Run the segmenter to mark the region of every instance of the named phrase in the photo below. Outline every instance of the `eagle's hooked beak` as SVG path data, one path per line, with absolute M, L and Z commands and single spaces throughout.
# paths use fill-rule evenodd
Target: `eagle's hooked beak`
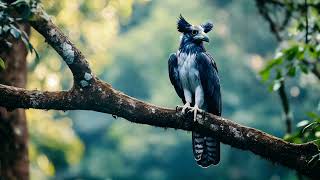
M 195 39 L 198 41 L 202 41 L 209 42 L 209 38 L 206 33 L 202 32 L 198 34 L 199 35 L 194 36 L 194 40 Z

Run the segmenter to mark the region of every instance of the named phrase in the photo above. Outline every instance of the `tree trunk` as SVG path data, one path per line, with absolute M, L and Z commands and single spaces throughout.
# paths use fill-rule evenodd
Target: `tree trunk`
M 15 180 L 16 179 L 20 180 L 29 179 L 29 169 L 28 150 L 27 145 L 28 133 L 27 128 L 25 111 L 22 109 L 7 109 L 3 107 L 0 107 L 0 179 L 11 180 L 11 179 Z M 26 87 L 26 81 L 27 73 L 26 60 L 27 50 L 24 45 L 22 41 L 14 41 L 10 50 L 0 49 L 0 54 L 1 58 L 5 61 L 6 67 L 4 70 L 0 71 L 0 83 L 3 84 L 10 85 L 18 87 Z M 24 25 L 20 27 L 22 28 L 29 34 L 30 29 L 30 25 Z

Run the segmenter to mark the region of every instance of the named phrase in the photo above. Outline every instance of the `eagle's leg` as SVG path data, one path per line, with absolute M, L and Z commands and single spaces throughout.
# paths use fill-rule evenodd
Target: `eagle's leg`
M 198 85 L 195 90 L 195 103 L 194 107 L 193 107 L 189 110 L 194 113 L 194 123 L 196 120 L 198 111 L 200 113 L 201 113 L 205 112 L 198 107 L 202 107 L 204 102 L 204 94 L 203 89 L 201 85 Z
M 186 103 L 181 107 L 182 109 L 182 113 L 185 114 L 186 112 L 187 110 L 188 112 L 188 108 L 191 108 L 192 96 L 191 91 L 186 88 L 183 89 L 184 93 L 185 101 Z
M 194 113 L 194 122 L 196 122 L 197 115 L 198 111 L 199 113 L 203 113 L 204 111 L 200 109 L 196 104 L 195 106 L 190 108 L 190 111 Z

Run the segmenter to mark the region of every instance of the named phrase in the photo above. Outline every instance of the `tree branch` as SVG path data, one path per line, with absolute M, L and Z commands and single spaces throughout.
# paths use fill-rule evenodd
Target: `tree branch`
M 0 85 L 0 105 L 9 108 L 27 108 L 44 109 L 67 110 L 90 110 L 112 114 L 122 117 L 134 123 L 144 124 L 159 127 L 179 129 L 189 131 L 197 130 L 206 133 L 215 135 L 224 143 L 243 150 L 248 150 L 258 155 L 271 161 L 288 167 L 296 170 L 301 173 L 311 177 L 320 177 L 320 166 L 309 167 L 308 162 L 312 156 L 318 153 L 318 149 L 316 145 L 312 143 L 303 144 L 299 145 L 286 142 L 278 138 L 258 130 L 240 125 L 230 120 L 207 113 L 197 116 L 197 123 L 193 122 L 192 114 L 184 115 L 174 110 L 160 107 L 142 102 L 113 89 L 108 85 L 98 80 L 89 88 L 81 90 L 83 91 L 73 89 L 69 91 L 57 92 L 50 92 L 30 91 L 23 89 L 4 85 Z
M 10 109 L 19 108 L 51 109 L 60 110 L 91 110 L 115 115 L 126 119 L 131 122 L 159 127 L 179 129 L 189 131 L 199 131 L 217 136 L 224 143 L 243 150 L 248 150 L 275 163 L 288 167 L 308 176 L 314 178 L 320 178 L 320 163 L 310 167 L 308 163 L 312 156 L 318 153 L 318 147 L 312 143 L 301 144 L 299 145 L 286 142 L 281 139 L 268 134 L 253 128 L 243 126 L 230 120 L 207 113 L 197 115 L 197 123 L 193 122 L 192 114 L 183 114 L 178 111 L 149 104 L 128 96 L 114 89 L 108 84 L 103 82 L 93 75 L 84 56 L 81 53 L 55 25 L 47 18 L 40 9 L 31 22 L 31 25 L 44 36 L 46 40 L 60 55 L 66 62 L 73 73 L 75 82 L 73 88 L 68 91 L 52 92 L 31 90 L 27 90 L 10 86 L 0 85 L 0 106 L 6 107 Z
M 290 112 L 290 106 L 287 94 L 286 95 L 285 82 L 284 80 L 281 80 L 280 84 L 281 84 L 279 89 L 278 92 L 280 98 L 284 113 L 285 118 L 286 130 L 286 134 L 291 134 L 292 132 L 292 124 L 293 118 L 291 113 Z
M 318 61 L 312 62 L 306 59 L 303 59 L 302 62 L 304 64 L 308 67 L 310 68 L 310 70 L 317 79 L 320 80 L 320 68 L 316 67 L 318 66 L 316 65 L 320 63 L 320 59 L 316 60 Z
M 34 15 L 30 23 L 34 29 L 38 31 L 46 40 L 56 51 L 63 59 L 66 62 L 72 73 L 74 78 L 74 85 L 77 89 L 80 86 L 84 87 L 89 86 L 92 82 L 93 78 L 92 77 L 91 70 L 86 59 L 79 49 L 77 49 L 74 45 L 68 38 L 57 26 L 53 24 L 49 16 L 44 12 L 40 6 L 38 6 L 37 10 Z

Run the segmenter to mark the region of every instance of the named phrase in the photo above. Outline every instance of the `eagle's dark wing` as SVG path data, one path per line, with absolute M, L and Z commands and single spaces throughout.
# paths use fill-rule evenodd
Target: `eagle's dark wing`
M 170 80 L 176 91 L 176 92 L 181 99 L 182 99 L 183 103 L 185 103 L 184 93 L 183 90 L 180 80 L 178 69 L 178 62 L 176 54 L 174 54 L 174 53 L 170 55 L 168 62 L 168 66 L 169 76 Z
M 196 62 L 200 77 L 200 78 L 204 93 L 205 104 L 206 104 L 208 108 L 208 112 L 212 113 L 219 116 L 221 115 L 222 104 L 221 103 L 220 82 L 216 65 L 213 58 L 207 53 L 201 53 L 196 56 Z

